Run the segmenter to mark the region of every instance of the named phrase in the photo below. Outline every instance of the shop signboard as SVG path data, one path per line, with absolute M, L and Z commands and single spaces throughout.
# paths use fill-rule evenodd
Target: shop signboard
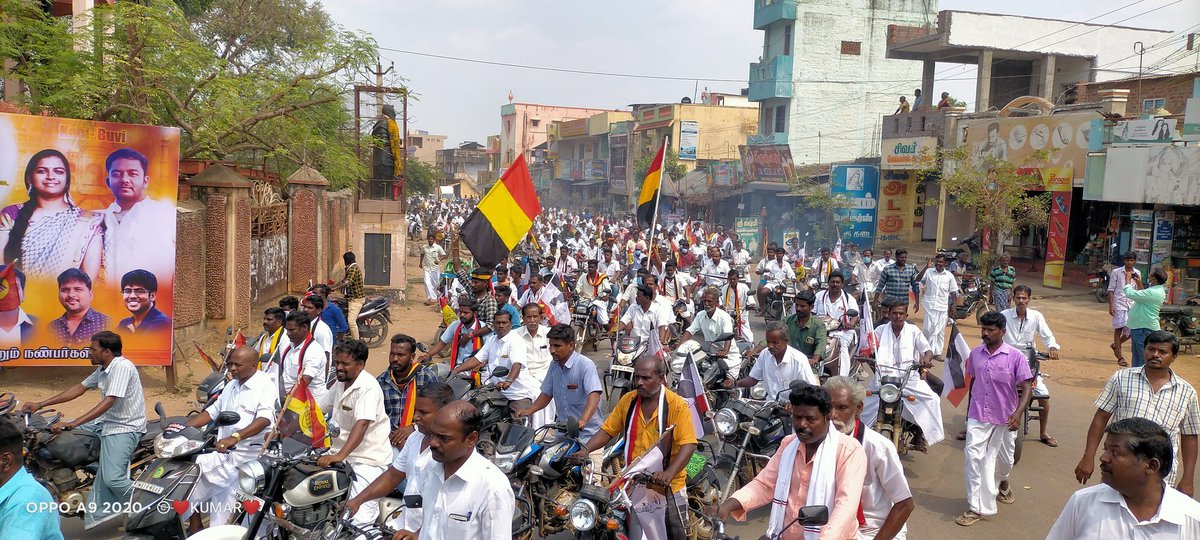
M 894 139 L 883 140 L 881 144 L 881 168 L 888 170 L 918 170 L 932 167 L 935 162 L 937 146 L 937 139 L 933 137 L 915 137 L 917 138 Z
M 740 145 L 739 149 L 745 181 L 752 182 L 792 183 L 795 174 L 789 145 L 784 144 L 778 145 Z
M 1165 118 L 1152 118 L 1150 119 L 1135 119 L 1118 121 L 1112 132 L 1112 140 L 1113 144 L 1128 143 L 1171 143 L 1176 129 L 1177 120 Z
M 838 224 L 839 235 L 844 243 L 854 243 L 864 249 L 873 248 L 876 225 L 877 196 L 879 183 L 879 168 L 873 165 L 834 165 L 831 171 L 831 194 L 847 197 L 851 204 L 850 208 L 839 208 L 834 210 L 835 220 Z
M 176 241 L 176 218 L 180 133 L 177 128 L 99 122 L 16 114 L 0 115 L 0 212 L 24 231 L 24 240 L 18 242 L 18 273 L 0 280 L 0 311 L 22 322 L 20 331 L 0 337 L 0 366 L 90 366 L 88 351 L 91 333 L 103 330 L 117 331 L 123 338 L 123 355 L 138 365 L 171 365 Z M 67 208 L 37 219 L 22 210 L 55 199 Z M 87 287 L 84 295 L 60 295 L 59 279 Z M 69 330 L 68 315 L 86 316 L 74 331 Z
M 1048 154 L 1041 166 L 1046 167 L 1070 167 L 1082 182 L 1091 131 L 1091 122 L 1096 116 L 1095 112 L 1085 112 L 1046 116 L 1016 117 L 976 120 L 967 125 L 966 145 L 973 163 L 976 167 L 982 167 L 984 158 L 989 157 L 1018 164 L 1036 152 L 1043 151 Z
M 760 217 L 754 216 L 752 217 L 740 217 L 735 219 L 735 233 L 740 240 L 747 251 L 753 254 L 760 252 L 761 245 L 760 224 Z
M 693 160 L 697 159 L 697 151 L 699 140 L 699 124 L 695 121 L 680 121 L 680 134 L 678 146 L 678 159 L 683 160 Z
M 1067 238 L 1072 194 L 1071 179 L 1074 171 L 1066 168 L 1047 168 L 1041 170 L 1044 183 L 1047 187 L 1051 200 L 1043 280 L 1043 285 L 1052 288 L 1061 289 L 1066 257 Z
M 590 160 L 584 160 L 583 176 L 584 180 L 604 180 L 608 178 L 608 160 L 592 159 Z
M 916 173 L 909 171 L 896 171 L 884 170 L 880 179 L 876 214 L 876 230 L 875 243 L 901 243 L 911 241 L 917 197 L 917 182 Z
M 710 166 L 712 185 L 718 187 L 731 187 L 737 184 L 737 163 L 732 161 L 713 162 Z
M 614 134 L 609 136 L 609 149 L 610 155 L 609 178 L 610 187 L 615 190 L 626 190 L 626 167 L 628 136 L 627 134 Z

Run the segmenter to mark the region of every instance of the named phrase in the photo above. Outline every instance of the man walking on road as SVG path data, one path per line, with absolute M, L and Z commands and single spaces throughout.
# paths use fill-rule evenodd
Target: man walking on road
M 345 274 L 342 280 L 334 285 L 334 289 L 344 288 L 344 296 L 347 301 L 347 313 L 344 314 L 348 323 L 350 335 L 354 339 L 359 339 L 359 332 L 356 320 L 365 301 L 364 280 L 362 270 L 357 264 L 355 254 L 351 252 L 347 252 L 342 255 L 345 267 Z
M 1003 341 L 1007 320 L 1000 313 L 993 311 L 983 315 L 980 320 L 982 344 L 971 351 L 966 367 L 967 373 L 972 377 L 965 449 L 965 479 L 969 510 L 957 517 L 956 523 L 963 526 L 973 525 L 983 518 L 997 513 L 996 501 L 1011 505 L 1015 496 L 1009 486 L 1008 477 L 1012 469 L 1016 438 L 1019 434 L 1024 407 L 1029 403 L 1032 377 L 1025 354 Z
M 1132 303 L 1124 294 L 1124 287 L 1136 278 L 1141 279 L 1141 272 L 1135 268 L 1137 257 L 1135 252 L 1129 251 L 1124 256 L 1124 266 L 1111 270 L 1109 278 L 1109 313 L 1112 318 L 1113 338 L 1112 348 L 1120 367 L 1129 367 L 1122 353 L 1122 344 L 1130 339 L 1130 331 L 1127 324 L 1128 312 Z
M 1123 291 L 1125 295 L 1132 303 L 1129 313 L 1128 326 L 1131 332 L 1132 350 L 1132 367 L 1142 367 L 1145 363 L 1145 349 L 1146 337 L 1151 333 L 1160 329 L 1159 313 L 1166 297 L 1166 290 L 1164 285 L 1167 277 L 1165 272 L 1158 266 L 1150 270 L 1149 280 L 1150 286 L 1146 287 L 1136 274 L 1132 279 L 1132 283 L 1126 284 Z
M 422 249 L 419 265 L 423 273 L 427 298 L 424 304 L 431 305 L 436 302 L 439 296 L 438 287 L 440 277 L 442 260 L 446 255 L 445 250 L 436 241 L 436 233 L 431 232 L 427 236 L 427 244 Z
M 930 261 L 917 277 L 922 286 L 918 308 L 924 307 L 923 324 L 923 332 L 934 351 L 935 356 L 940 356 L 945 349 L 945 331 L 948 321 L 948 307 L 954 303 L 954 299 L 960 291 L 956 277 L 946 269 L 946 257 L 940 254 Z
M 898 249 L 895 253 L 896 258 L 894 264 L 884 267 L 880 275 L 879 281 L 875 288 L 877 305 L 881 305 L 885 302 L 908 302 L 910 290 L 916 292 L 917 276 L 916 268 L 907 264 L 908 253 L 906 249 Z
M 1193 478 L 1197 455 L 1197 442 L 1200 431 L 1200 407 L 1194 387 L 1176 375 L 1170 367 L 1175 360 L 1179 347 L 1178 338 L 1168 331 L 1154 331 L 1146 339 L 1146 366 L 1119 370 L 1111 376 L 1096 401 L 1097 410 L 1089 427 L 1083 456 L 1075 470 L 1077 480 L 1084 484 L 1093 473 L 1096 459 L 1096 450 L 1108 421 L 1118 421 L 1135 417 L 1147 418 L 1162 426 L 1170 436 L 1174 456 L 1180 457 L 1164 467 L 1169 473 L 1165 477 L 1167 484 L 1190 496 L 1194 495 Z

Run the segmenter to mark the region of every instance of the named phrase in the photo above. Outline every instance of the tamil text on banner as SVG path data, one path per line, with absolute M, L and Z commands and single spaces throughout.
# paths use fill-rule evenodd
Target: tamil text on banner
M 762 247 L 760 241 L 761 237 L 760 230 L 760 217 L 756 216 L 735 218 L 735 233 L 740 240 L 747 251 L 752 254 L 759 254 Z
M 743 145 L 739 147 L 744 177 L 747 182 L 758 182 L 791 183 L 795 175 L 790 148 L 787 144 L 780 145 Z
M 1067 235 L 1072 194 L 1073 170 L 1068 167 L 1044 167 L 1030 173 L 1040 175 L 1044 186 L 1050 197 L 1051 203 L 1048 231 L 1046 242 L 1045 263 L 1043 271 L 1043 285 L 1047 287 L 1061 289 L 1066 257 Z
M 0 114 L 0 240 L 5 264 L 15 264 L 20 303 L 7 310 L 16 316 L 0 318 L 17 322 L 11 327 L 0 327 L 0 366 L 90 366 L 86 351 L 95 332 L 113 330 L 123 336 L 123 355 L 139 365 L 170 365 L 176 244 L 176 211 L 180 135 L 178 129 L 14 114 Z
M 876 210 L 876 227 L 877 233 L 874 241 L 878 243 L 900 243 L 914 240 L 919 241 L 920 228 L 913 225 L 917 201 L 917 184 L 916 173 L 909 171 L 896 171 L 888 170 L 883 172 L 879 182 L 878 204 Z
M 882 141 L 881 148 L 881 165 L 882 169 L 899 170 L 908 170 L 927 169 L 935 165 L 938 143 L 936 137 L 917 137 L 902 139 L 887 139 Z
M 863 248 L 873 248 L 876 226 L 876 211 L 878 203 L 879 168 L 873 165 L 836 165 L 832 168 L 831 183 L 831 194 L 844 196 L 849 199 L 850 207 L 834 209 L 840 237 L 844 244 L 854 243 Z

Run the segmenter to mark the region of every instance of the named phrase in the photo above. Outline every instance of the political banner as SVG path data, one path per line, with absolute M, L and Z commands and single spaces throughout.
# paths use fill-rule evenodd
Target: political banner
M 754 216 L 752 217 L 741 217 L 735 218 L 735 232 L 737 236 L 742 242 L 746 250 L 752 254 L 756 254 L 760 252 L 762 246 L 760 232 L 760 217 Z
M 88 366 L 91 335 L 101 331 L 114 331 L 122 337 L 123 355 L 139 365 L 167 365 L 171 364 L 176 218 L 180 133 L 178 129 L 14 114 L 0 114 L 0 238 L 4 264 L 16 267 L 12 278 L 0 283 L 0 366 Z
M 848 208 L 836 208 L 834 212 L 841 240 L 846 244 L 853 243 L 864 249 L 873 248 L 876 225 L 876 210 L 878 202 L 879 168 L 873 165 L 834 165 L 831 172 L 831 194 L 845 196 L 852 205 Z
M 699 140 L 699 123 L 695 121 L 680 121 L 680 134 L 678 150 L 678 159 L 683 160 L 693 160 L 697 159 Z

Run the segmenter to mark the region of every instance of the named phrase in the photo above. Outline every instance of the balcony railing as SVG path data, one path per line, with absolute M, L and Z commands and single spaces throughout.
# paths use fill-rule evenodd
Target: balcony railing
M 753 101 L 759 101 L 772 98 L 791 98 L 793 93 L 792 76 L 793 72 L 792 55 L 778 55 L 768 61 L 751 63 L 749 70 L 749 87 L 748 100 Z
M 795 20 L 797 17 L 797 0 L 756 0 L 754 14 L 754 29 L 763 29 L 772 23 L 779 20 Z
M 945 110 L 926 111 L 883 116 L 882 129 L 882 139 L 888 139 L 914 137 L 938 137 L 943 135 L 945 123 Z

